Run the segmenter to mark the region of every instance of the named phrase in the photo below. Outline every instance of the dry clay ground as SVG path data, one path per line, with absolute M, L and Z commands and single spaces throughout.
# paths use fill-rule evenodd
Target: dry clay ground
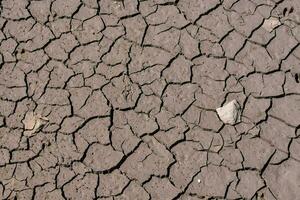
M 0 199 L 35 200 L 58 200 L 67 199 L 90 200 L 94 199 L 113 200 L 152 200 L 244 199 L 267 200 L 300 200 L 300 0 L 294 0 L 97 0 L 1 0 L 0 5 L 0 191 Z M 226 124 L 216 109 L 230 103 L 235 114 L 230 120 L 230 113 L 224 113 Z

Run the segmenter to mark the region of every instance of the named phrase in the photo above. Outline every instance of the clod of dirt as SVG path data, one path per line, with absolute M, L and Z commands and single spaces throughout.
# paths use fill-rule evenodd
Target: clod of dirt
M 40 115 L 33 113 L 35 112 L 29 111 L 31 112 L 27 112 L 23 121 L 21 122 L 23 123 L 25 128 L 24 135 L 26 136 L 30 136 L 39 131 L 48 121 L 48 119 Z
M 263 28 L 269 32 L 273 31 L 273 29 L 279 26 L 280 24 L 281 26 L 281 23 L 278 18 L 273 17 L 269 17 L 271 18 L 265 20 L 262 26 Z
M 239 103 L 235 100 L 234 100 L 221 107 L 217 108 L 216 110 L 218 115 L 223 122 L 227 124 L 233 125 L 239 122 L 240 120 L 241 113 L 241 109 Z

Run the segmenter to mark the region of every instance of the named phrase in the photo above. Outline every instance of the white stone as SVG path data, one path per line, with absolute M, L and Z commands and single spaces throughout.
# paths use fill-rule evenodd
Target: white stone
M 226 104 L 222 107 L 216 109 L 217 113 L 220 118 L 224 123 L 233 125 L 239 122 L 240 120 L 241 113 L 241 109 L 239 103 L 235 100 L 232 101 Z
M 281 23 L 278 18 L 273 17 L 269 17 L 271 18 L 266 19 L 263 24 L 262 27 L 269 32 L 273 31 L 273 29 L 279 26 L 280 24 L 281 26 Z

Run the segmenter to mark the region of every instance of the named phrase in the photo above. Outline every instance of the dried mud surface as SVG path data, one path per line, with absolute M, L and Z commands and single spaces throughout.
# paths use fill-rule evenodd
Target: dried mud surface
M 0 5 L 0 199 L 75 200 L 101 199 L 106 200 L 155 200 L 242 199 L 265 200 L 297 200 L 300 196 L 300 0 L 83 0 L 1 0 Z M 228 124 L 223 123 L 215 110 L 233 101 L 231 108 L 240 108 Z M 222 118 L 229 118 L 226 113 Z

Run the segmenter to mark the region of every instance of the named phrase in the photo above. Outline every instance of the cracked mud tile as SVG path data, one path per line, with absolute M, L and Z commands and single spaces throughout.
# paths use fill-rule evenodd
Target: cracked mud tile
M 263 187 L 264 187 L 264 180 L 262 179 L 257 171 L 239 171 L 238 174 L 238 178 L 240 179 L 237 186 L 236 187 L 236 191 L 242 196 L 247 199 L 249 199 L 253 198 L 256 193 Z
M 197 58 L 192 62 L 196 65 L 193 67 L 192 73 L 193 71 L 193 76 L 199 76 L 208 77 L 214 80 L 224 81 L 228 75 L 228 74 L 224 69 L 224 68 L 226 61 L 225 59 L 220 59 L 209 57 L 199 57 L 201 58 Z
M 180 51 L 179 48 L 178 43 L 180 36 L 180 31 L 174 28 L 169 29 L 168 27 L 165 27 L 165 25 L 153 26 L 150 25 L 148 29 L 147 28 L 147 33 L 144 40 L 144 44 L 147 45 L 152 45 L 162 49 L 168 52 L 172 52 L 176 53 Z
M 174 60 L 173 61 L 168 68 L 165 68 L 162 73 L 162 76 L 165 77 L 165 78 L 167 82 L 176 83 L 182 83 L 187 82 L 190 80 L 191 74 L 191 70 L 190 72 L 191 67 L 193 64 L 192 62 L 186 59 L 182 56 L 179 56 Z
M 268 99 L 259 99 L 255 98 L 252 96 L 248 97 L 248 98 L 243 111 L 243 115 L 249 119 L 249 120 L 255 124 L 256 124 L 265 119 L 266 119 L 267 115 L 267 112 L 271 105 L 271 101 Z
M 76 132 L 75 137 L 77 136 L 80 138 L 84 139 L 84 141 L 90 144 L 97 142 L 101 144 L 106 145 L 110 143 L 110 138 L 109 127 L 111 122 L 108 118 L 104 118 L 98 119 L 100 118 L 94 118 L 96 119 L 87 120 L 80 124 L 80 127 L 72 133 Z M 65 130 L 70 130 L 70 128 L 67 129 L 67 126 Z
M 223 124 L 222 124 L 221 120 L 219 120 L 217 113 L 213 111 L 205 111 L 205 110 L 201 112 L 201 116 L 199 126 L 204 129 L 209 130 L 215 131 L 216 132 L 221 128 Z
M 200 46 L 200 50 L 203 55 L 210 57 L 224 57 L 224 51 L 221 45 L 218 43 L 213 42 L 206 40 L 207 41 L 202 41 Z
M 99 41 L 102 39 L 103 35 L 102 30 L 106 29 L 102 19 L 98 16 L 94 16 L 94 17 L 86 19 L 82 22 L 82 24 L 79 23 L 75 25 L 79 27 L 77 28 L 73 31 L 72 32 L 80 44 L 86 44 L 91 42 L 92 41 Z
M 154 25 L 165 24 L 167 29 L 171 27 L 174 27 L 179 29 L 189 24 L 189 21 L 185 18 L 183 13 L 175 6 L 171 5 L 167 5 L 163 6 L 158 6 L 157 10 L 146 17 L 146 20 L 149 25 Z
M 82 118 L 74 116 L 74 117 L 63 118 L 65 119 L 62 121 L 61 128 L 60 127 L 59 131 L 65 134 L 70 134 L 76 132 L 76 130 L 80 129 L 80 128 L 82 125 L 84 121 Z
M 2 148 L 0 149 L 0 153 L 1 157 L 0 155 L 1 160 L 0 162 L 0 166 L 4 166 L 9 163 L 10 159 L 10 153 L 8 149 Z
M 243 156 L 244 161 L 243 162 L 243 166 L 246 167 L 254 168 L 258 170 L 264 169 L 263 168 L 268 161 L 268 160 L 272 155 L 274 152 L 274 148 L 269 144 L 263 140 L 259 138 L 251 138 L 248 136 L 243 136 L 241 140 L 237 144 L 238 149 L 240 150 Z
M 51 58 L 57 60 L 64 61 L 68 59 L 68 56 L 71 51 L 74 47 L 78 45 L 78 43 L 75 37 L 71 34 L 64 34 L 60 36 L 60 38 L 53 40 L 45 49 L 46 54 Z
M 154 134 L 159 128 L 157 123 L 154 117 L 148 115 L 144 113 L 137 113 L 133 111 L 126 111 L 124 112 L 117 112 L 116 115 L 116 121 L 119 120 L 128 121 L 128 123 L 130 126 L 134 134 L 140 137 L 150 134 Z
M 220 134 L 210 131 L 197 127 L 195 127 L 186 133 L 186 138 L 188 141 L 192 141 L 197 143 L 199 144 L 201 148 L 199 149 L 197 149 L 201 151 L 218 152 L 222 149 L 223 144 L 223 140 Z
M 129 40 L 134 42 L 138 44 L 142 44 L 144 35 L 147 29 L 147 22 L 145 22 L 145 20 L 142 16 L 138 15 L 139 16 L 132 17 L 125 19 L 122 20 L 122 23 L 125 29 L 125 33 L 126 33 L 125 37 Z
M 273 104 L 269 114 L 273 116 L 282 120 L 288 124 L 293 126 L 297 126 L 300 124 L 299 121 L 298 115 L 300 107 L 296 105 L 299 105 L 299 97 L 296 95 L 292 95 L 290 96 L 286 96 L 282 98 L 273 100 Z
M 194 38 L 192 36 L 186 29 L 182 30 L 181 29 L 181 33 L 180 38 L 179 45 L 181 49 L 181 51 L 184 55 L 186 57 L 189 59 L 191 59 L 195 57 L 200 54 L 200 52 L 198 46 L 198 41 Z
M 64 185 L 63 189 L 65 197 L 69 199 L 79 200 L 80 199 L 91 199 L 95 198 L 95 194 L 94 191 L 97 185 L 97 175 L 89 173 L 83 176 L 78 176 L 70 182 L 68 184 Z
M 224 50 L 225 54 L 226 57 L 231 58 L 235 58 L 236 56 L 239 52 L 243 46 L 246 41 L 245 42 L 246 38 L 245 37 L 236 31 L 231 31 L 228 36 L 223 39 L 225 40 L 222 40 L 221 45 Z
M 53 144 L 49 147 L 50 152 L 54 154 L 56 158 L 58 163 L 65 164 L 67 165 L 72 163 L 75 160 L 77 160 L 81 158 L 81 153 L 84 153 L 78 151 L 76 146 L 72 140 L 73 139 L 71 135 L 68 135 L 58 134 L 57 138 L 56 136 L 58 142 L 54 144 Z
M 71 16 L 76 10 L 80 4 L 80 1 L 78 0 L 73 0 L 66 2 L 62 0 L 57 0 L 53 2 L 51 6 L 51 12 L 55 13 L 58 16 L 67 16 L 71 17 Z
M 13 53 L 15 49 L 17 46 L 17 42 L 13 39 L 9 38 L 11 39 L 9 39 L 2 41 L 0 48 L 1 53 L 2 51 L 3 61 L 6 62 L 15 62 L 16 60 L 16 59 L 13 55 Z
M 145 184 L 145 190 L 147 190 L 151 197 L 152 198 L 160 200 L 166 199 L 164 200 L 170 200 L 174 198 L 179 193 L 179 189 L 173 186 L 167 178 L 161 178 L 153 177 L 150 181 Z
M 231 25 L 228 23 L 227 16 L 228 12 L 227 14 L 226 10 L 221 6 L 213 10 L 208 14 L 207 15 L 203 15 L 197 22 L 197 25 L 208 29 L 215 35 L 220 39 L 227 35 L 229 31 L 233 30 L 232 29 Z
M 0 140 L 0 144 L 2 148 L 5 148 L 10 150 L 17 149 L 19 145 L 20 139 L 21 141 L 22 132 L 21 130 L 15 129 L 11 129 L 7 127 L 4 127 L 0 128 L 2 134 L 1 135 Z
M 128 154 L 134 150 L 134 149 L 138 144 L 141 140 L 140 138 L 136 136 L 134 132 L 132 132 L 132 130 L 129 125 L 126 125 L 126 126 L 119 127 L 121 126 L 115 127 L 114 126 L 111 130 L 112 134 L 111 139 L 112 146 L 117 150 L 122 152 L 127 155 Z
M 296 45 L 297 46 L 299 43 L 292 34 L 290 28 L 285 26 L 281 26 L 283 27 L 279 27 L 276 31 L 276 36 L 266 48 L 272 57 L 272 58 L 277 60 L 281 60 L 287 57 Z M 283 44 L 283 40 L 285 41 Z
M 248 37 L 252 34 L 253 30 L 258 29 L 256 28 L 260 27 L 263 22 L 263 17 L 259 14 L 255 12 L 257 12 L 256 7 L 253 3 L 253 2 L 246 0 L 242 0 L 240 1 L 236 1 L 236 2 L 231 9 L 231 11 L 228 15 L 228 19 L 230 24 L 232 25 L 235 30 L 247 37 Z M 236 10 L 233 8 L 236 7 Z
M 39 22 L 44 24 L 45 23 L 48 21 L 48 16 L 51 15 L 50 7 L 51 5 L 51 1 L 49 0 L 45 0 L 47 1 L 30 1 L 29 3 L 28 10 L 29 10 L 31 15 Z
M 47 27 L 48 25 L 51 29 L 56 38 L 58 38 L 64 33 L 66 33 L 70 31 L 71 27 L 71 22 L 70 24 L 71 19 L 67 18 L 56 18 L 52 20 L 48 22 L 47 23 Z M 37 1 L 40 2 L 42 1 Z
M 102 0 L 101 2 L 100 0 L 99 6 L 102 8 L 101 13 L 110 13 L 120 18 L 128 16 L 131 16 L 137 13 L 138 13 L 137 7 L 138 3 L 138 1 L 136 0 L 132 1 L 128 0 L 124 0 L 124 6 L 122 5 L 123 3 L 119 1 L 120 2 L 116 1 L 113 4 L 111 0 Z
M 158 114 L 160 111 L 159 106 L 160 106 L 162 102 L 160 98 L 158 96 L 152 95 L 148 95 L 142 94 L 138 103 L 136 106 L 135 111 L 141 113 L 149 113 L 150 116 L 154 116 Z
M 29 188 L 33 188 L 39 185 L 42 185 L 48 182 L 49 183 L 54 183 L 55 181 L 55 177 L 58 171 L 58 169 L 57 168 L 43 169 L 39 166 L 39 164 L 33 161 L 31 161 L 29 165 L 31 170 L 35 173 L 31 176 L 27 178 L 27 184 Z
M 11 101 L 17 101 L 22 99 L 26 97 L 26 88 L 24 87 L 18 87 L 8 88 L 4 86 L 0 85 L 0 94 L 2 98 L 3 96 L 3 99 Z
M 279 68 L 278 63 L 276 60 L 271 57 L 268 51 L 264 48 L 260 46 L 250 42 L 247 42 L 244 47 L 241 50 L 236 56 L 236 61 L 241 62 L 248 68 L 252 68 L 250 66 L 254 66 L 256 70 L 260 72 L 267 72 L 275 70 Z
M 185 132 L 189 129 L 188 126 L 184 120 L 180 117 L 175 117 L 172 113 L 167 111 L 163 108 L 161 111 L 156 117 L 158 121 L 160 130 L 156 133 L 155 133 L 154 137 L 160 142 L 165 145 L 169 148 L 173 145 L 175 145 L 178 141 L 182 141 L 185 137 Z
M 13 111 L 14 113 L 9 114 L 11 115 L 6 116 L 5 122 L 7 127 L 14 128 L 19 128 L 23 129 L 24 127 L 24 123 L 22 122 L 25 118 L 26 113 L 30 110 L 31 111 L 33 110 L 35 106 L 34 102 L 28 99 L 24 99 L 24 100 L 18 102 L 20 103 L 15 104 L 14 110 Z M 3 103 L 4 106 L 9 106 L 9 104 Z M 5 113 L 5 109 L 4 112 L 2 113 Z
M 254 67 L 249 65 L 245 64 L 232 60 L 228 60 L 226 64 L 226 69 L 228 72 L 230 74 L 234 76 L 238 79 L 239 79 L 254 71 Z
M 192 124 L 198 124 L 200 122 L 201 112 L 202 110 L 199 108 L 193 105 L 191 105 L 187 111 L 182 115 L 182 119 L 189 125 Z
M 114 198 L 114 199 L 119 200 L 136 199 L 147 200 L 151 199 L 150 195 L 140 184 L 135 181 L 131 181 L 129 185 L 124 189 L 123 193 L 115 197 Z
M 98 116 L 104 116 L 109 114 L 109 107 L 107 104 L 107 100 L 101 91 L 94 91 L 93 93 L 88 96 L 84 103 L 76 113 L 77 114 L 81 117 L 85 118 L 85 119 Z
M 283 122 L 275 118 L 271 117 L 269 119 L 261 124 L 261 134 L 260 132 L 261 137 L 267 141 L 282 153 L 278 152 L 277 151 L 271 161 L 273 163 L 279 162 L 286 158 L 288 158 L 287 157 L 289 153 L 289 147 L 291 139 L 292 138 L 296 136 L 295 134 L 295 130 L 294 128 L 289 126 Z M 283 153 L 282 155 L 280 154 Z
M 53 184 L 48 183 L 46 184 L 36 188 L 33 199 L 34 198 L 45 199 L 49 200 L 53 198 L 54 199 L 63 199 L 62 193 L 61 190 L 55 189 L 55 185 Z
M 67 1 L 57 0 L 32 1 L 28 0 L 2 0 L 0 4 L 0 199 L 96 199 L 117 200 L 178 199 L 184 200 L 209 199 L 255 199 L 260 200 L 297 199 L 299 189 L 299 118 L 298 101 L 300 74 L 298 67 L 300 63 L 299 32 L 299 4 L 297 0 L 276 0 L 272 1 L 254 0 L 214 0 L 210 1 L 184 0 L 73 0 Z M 242 114 L 240 123 L 231 118 L 232 125 L 222 122 L 216 109 L 234 100 L 238 101 Z M 275 24 L 265 25 L 275 19 Z
M 99 186 L 97 191 L 97 195 L 101 197 L 105 197 L 116 196 L 122 194 L 124 189 L 127 188 L 130 182 L 129 179 L 118 170 L 116 170 L 111 173 L 112 174 L 102 175 L 100 173 L 99 178 Z
M 300 62 L 299 58 L 294 55 L 293 54 L 293 53 L 289 55 L 286 59 L 282 61 L 281 69 L 286 72 L 288 71 L 292 71 L 290 72 L 295 73 L 299 71 L 297 67 L 296 67 L 299 62 Z M 298 47 L 295 50 L 296 52 L 299 47 Z
M 251 94 L 255 97 L 273 97 L 280 96 L 284 94 L 283 88 L 285 77 L 284 73 L 283 73 L 279 71 L 274 73 L 266 74 L 267 75 L 258 73 L 252 74 L 248 77 L 241 80 L 241 84 L 245 87 L 246 94 Z
M 216 0 L 210 1 L 209 3 L 205 3 L 204 1 L 191 0 L 193 1 L 184 0 L 178 2 L 178 7 L 185 15 L 188 20 L 194 23 L 195 22 L 202 16 L 208 13 L 210 12 L 208 11 L 215 9 L 220 3 L 220 1 Z
M 109 84 L 105 85 L 102 90 L 104 94 L 109 100 L 113 107 L 117 109 L 124 109 L 134 107 L 136 103 L 137 102 L 141 92 L 139 86 L 136 84 L 132 83 L 128 77 L 126 76 L 122 76 L 112 79 Z
M 49 69 L 50 73 L 49 78 L 50 78 L 49 82 L 47 84 L 48 87 L 59 88 L 59 87 L 62 88 L 64 87 L 66 82 L 74 75 L 74 72 L 61 62 L 53 61 L 51 59 L 47 65 L 47 72 Z
M 163 176 L 167 174 L 169 165 L 175 161 L 172 155 L 165 147 L 156 140 L 148 136 L 144 138 L 146 139 L 145 143 L 140 144 L 136 150 L 128 157 L 121 167 L 121 171 L 125 173 L 129 178 L 137 180 L 140 184 L 148 180 L 153 176 Z
M 225 167 L 221 166 L 219 167 L 212 165 L 208 165 L 208 166 L 201 168 L 201 169 L 200 173 L 193 178 L 193 182 L 188 186 L 187 192 L 195 194 L 201 196 L 205 196 L 219 198 L 223 198 L 226 193 L 227 188 L 230 183 L 231 182 L 236 178 L 234 172 L 232 172 Z M 201 179 L 200 184 L 197 180 Z
M 105 54 L 102 59 L 105 64 L 112 65 L 112 66 L 117 64 L 121 63 L 123 64 L 128 63 L 129 59 L 130 59 L 128 53 L 129 52 L 131 47 L 131 43 L 126 40 L 122 38 L 115 41 L 115 42 L 109 53 Z
M 95 171 L 104 171 L 109 170 L 118 164 L 124 156 L 123 153 L 116 151 L 110 146 L 106 146 L 96 143 L 94 143 L 90 145 L 86 151 L 86 156 L 83 162 L 85 164 L 89 167 Z M 106 155 L 105 157 L 102 155 Z
M 64 185 L 69 182 L 76 176 L 75 172 L 71 169 L 67 167 L 61 166 L 58 173 L 56 177 L 56 183 L 58 188 L 60 188 Z
M 45 92 L 38 101 L 38 103 L 42 104 L 55 105 L 68 105 L 69 103 L 68 97 L 69 95 L 68 91 L 61 89 L 47 88 Z
M 154 46 L 147 46 L 143 48 L 142 48 L 138 46 L 133 46 L 131 50 L 130 55 L 131 61 L 128 66 L 128 69 L 130 73 L 136 72 L 142 70 L 146 67 L 157 65 L 161 65 L 165 66 L 169 64 L 169 63 L 172 58 L 172 54 L 162 49 L 158 48 Z
M 200 88 L 195 93 L 195 100 L 194 105 L 199 107 L 208 109 L 213 110 L 221 104 L 225 98 L 226 92 L 224 91 L 225 83 L 224 81 L 217 81 L 212 79 L 208 77 L 203 77 L 197 76 L 196 72 L 193 77 L 193 82 L 195 82 Z
M 164 104 L 163 106 L 169 111 L 175 114 L 175 115 L 181 113 L 188 108 L 189 105 L 193 102 L 194 98 L 194 93 L 197 89 L 196 85 L 190 84 L 186 84 L 182 85 L 168 85 L 162 97 L 163 99 Z
M 166 67 L 162 65 L 154 65 L 152 66 L 144 66 L 143 69 L 138 71 L 131 74 L 130 73 L 130 77 L 133 82 L 138 84 L 142 86 L 142 89 L 148 87 L 150 87 L 156 84 L 159 84 L 159 82 L 164 83 L 166 82 L 158 77 L 162 76 L 161 75 L 162 70 Z M 160 86 L 156 88 L 159 89 L 159 87 L 163 87 L 161 86 Z M 143 93 L 147 94 L 147 92 L 145 92 Z
M 228 167 L 229 169 L 233 171 L 238 170 L 243 168 L 242 166 L 243 158 L 242 153 L 237 149 L 236 149 L 229 147 L 224 147 L 220 152 L 220 156 L 223 158 L 222 163 L 223 165 Z
M 102 49 L 99 43 L 100 42 L 91 42 L 86 45 L 82 46 L 79 46 L 72 51 L 70 52 L 69 57 L 70 58 L 67 62 L 67 64 L 71 66 L 77 63 L 80 63 L 80 61 L 84 61 L 87 60 L 93 62 L 98 62 L 100 61 L 100 57 L 101 54 L 102 55 L 105 53 L 100 50 L 104 51 L 104 48 Z M 100 52 L 100 56 L 98 53 Z
M 170 179 L 175 185 L 178 189 L 183 190 L 185 189 L 192 180 L 193 176 L 198 173 L 201 168 L 202 167 L 206 165 L 207 158 L 207 154 L 205 151 L 201 151 L 203 147 L 195 142 L 191 141 L 188 141 L 180 143 L 179 144 L 172 148 L 172 150 L 171 150 L 174 154 L 177 162 L 171 167 L 170 174 Z
M 272 165 L 267 168 L 263 176 L 264 179 L 269 187 L 270 190 L 277 200 L 278 199 L 286 199 L 284 198 L 292 199 L 296 198 L 299 194 L 299 170 L 297 170 L 297 169 L 299 165 L 299 161 L 291 160 L 289 160 L 279 165 Z
M 27 74 L 34 73 L 42 74 L 46 72 L 50 73 L 49 72 L 46 67 L 44 69 L 43 67 L 49 62 L 49 58 L 46 53 L 42 50 L 38 50 L 31 52 L 26 50 L 22 50 L 24 49 L 20 47 L 20 53 L 17 54 L 18 61 L 15 66 L 19 68 Z
M 24 0 L 17 1 L 17 2 L 6 0 L 4 0 L 2 4 L 3 8 L 3 13 L 0 15 L 2 16 L 9 19 L 16 20 L 23 18 L 29 17 L 30 14 L 29 13 L 27 9 L 28 1 Z
M 276 37 L 276 35 L 275 31 L 271 32 L 271 33 L 267 31 L 267 30 L 263 28 L 263 26 L 254 31 L 252 36 L 251 36 L 249 40 L 254 42 L 263 46 L 266 46 L 269 42 L 270 44 L 270 41 Z

